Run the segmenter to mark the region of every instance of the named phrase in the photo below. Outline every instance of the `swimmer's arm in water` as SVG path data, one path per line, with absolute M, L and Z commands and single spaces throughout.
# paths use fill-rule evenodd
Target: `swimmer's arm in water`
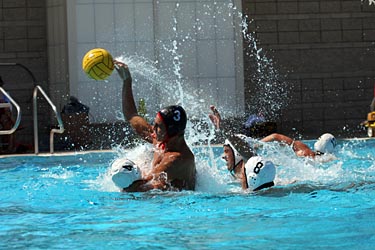
M 168 187 L 167 182 L 165 177 L 166 173 L 162 173 L 157 176 L 150 175 L 141 180 L 134 181 L 130 186 L 124 189 L 123 190 L 123 191 L 128 192 L 146 192 L 153 189 L 166 190 L 168 190 Z
M 289 145 L 291 145 L 294 141 L 293 139 L 284 135 L 276 133 L 274 133 L 270 135 L 265 137 L 260 141 L 265 142 L 271 142 L 275 141 L 283 143 Z
M 160 181 L 141 179 L 143 180 L 138 180 L 133 182 L 130 186 L 124 189 L 123 190 L 123 191 L 128 192 L 146 192 L 153 189 L 166 190 L 166 185 L 165 181 L 164 183 Z
M 266 137 L 261 140 L 263 142 L 268 142 L 277 141 L 288 145 L 292 145 L 293 144 L 292 150 L 297 154 L 295 155 L 302 157 L 313 157 L 316 155 L 315 154 L 307 145 L 300 141 L 296 141 L 292 139 L 291 138 L 281 134 L 274 133 Z
M 148 175 L 145 174 L 141 180 L 134 181 L 129 187 L 124 189 L 123 191 L 128 192 L 145 192 L 153 189 L 166 190 L 171 190 L 171 186 L 180 190 L 182 190 L 183 186 L 183 181 L 179 181 L 179 176 L 177 172 L 174 167 L 177 163 L 178 165 L 180 160 L 179 154 L 172 154 L 163 158 L 161 162 L 155 167 L 153 169 Z
M 152 143 L 152 127 L 143 117 L 139 116 L 136 107 L 132 90 L 132 78 L 129 70 L 127 65 L 119 61 L 114 60 L 116 70 L 123 81 L 122 100 L 122 106 L 124 115 L 131 125 L 136 132 L 138 134 L 145 140 Z
M 122 191 L 127 192 L 142 192 L 150 190 L 151 189 L 145 190 L 144 186 L 146 185 L 148 181 L 143 179 L 141 180 L 137 180 L 132 183 L 129 187 L 123 189 Z

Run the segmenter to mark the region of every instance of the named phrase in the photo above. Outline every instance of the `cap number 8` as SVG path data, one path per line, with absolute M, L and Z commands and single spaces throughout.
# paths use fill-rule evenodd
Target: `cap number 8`
M 264 164 L 262 162 L 258 162 L 253 170 L 254 173 L 257 174 L 259 173 Z

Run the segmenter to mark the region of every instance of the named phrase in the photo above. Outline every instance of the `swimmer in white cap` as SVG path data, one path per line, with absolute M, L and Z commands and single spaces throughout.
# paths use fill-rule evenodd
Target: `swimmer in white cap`
M 290 146 L 297 156 L 304 157 L 311 157 L 313 158 L 325 154 L 330 154 L 334 153 L 337 143 L 335 138 L 332 134 L 326 133 L 320 136 L 317 141 L 314 145 L 314 150 L 310 149 L 306 144 L 301 141 L 293 139 L 283 134 L 274 133 L 261 139 L 262 142 L 269 142 L 276 141 Z M 216 129 L 218 130 L 220 129 L 221 117 L 215 106 L 211 105 L 210 107 L 214 114 L 210 114 L 209 116 Z
M 184 137 L 187 118 L 185 111 L 182 107 L 177 105 L 165 107 L 157 113 L 154 122 L 154 126 L 150 125 L 145 119 L 138 114 L 133 95 L 132 88 L 132 78 L 127 65 L 119 61 L 114 61 L 116 70 L 123 81 L 122 104 L 124 115 L 137 134 L 141 136 L 146 141 L 155 145 L 154 155 L 151 172 L 142 175 L 141 180 L 137 180 L 123 191 L 147 191 L 152 189 L 169 190 L 195 190 L 196 173 L 195 159 L 193 154 L 186 142 Z
M 277 141 L 289 145 L 293 150 L 297 156 L 304 157 L 311 157 L 313 158 L 325 154 L 330 154 L 334 153 L 337 143 L 335 138 L 331 133 L 326 133 L 320 136 L 314 145 L 314 150 L 310 149 L 307 145 L 302 142 L 281 134 L 274 133 L 266 137 L 261 140 L 263 142 L 268 142 Z
M 225 141 L 223 148 L 224 152 L 222 158 L 226 161 L 228 170 L 234 178 L 240 180 L 242 188 L 252 191 L 257 191 L 274 186 L 274 181 L 276 173 L 276 168 L 272 162 L 264 159 L 260 156 L 256 156 L 252 149 L 249 146 L 247 142 L 243 140 L 241 135 L 234 135 L 228 137 Z
M 111 178 L 115 185 L 122 190 L 126 191 L 127 188 L 134 182 L 142 179 L 141 172 L 141 171 L 137 165 L 132 161 L 126 158 L 119 158 L 112 162 L 111 167 Z
M 226 161 L 228 170 L 234 178 L 240 180 L 243 189 L 247 189 L 252 191 L 256 191 L 273 186 L 276 173 L 276 168 L 272 162 L 264 159 L 260 156 L 257 156 L 254 151 L 244 139 L 245 136 L 241 135 L 226 135 L 227 138 L 224 143 L 223 146 L 224 153 L 222 158 Z M 211 106 L 212 114 L 208 115 L 215 126 L 216 130 L 220 130 L 221 117 L 215 106 Z

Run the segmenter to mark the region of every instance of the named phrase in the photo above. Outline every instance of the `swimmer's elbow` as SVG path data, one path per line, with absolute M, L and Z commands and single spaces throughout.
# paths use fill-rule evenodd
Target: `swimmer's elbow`
M 272 134 L 271 134 L 267 136 L 260 140 L 263 142 L 270 142 L 275 141 L 278 136 L 278 134 L 274 133 Z

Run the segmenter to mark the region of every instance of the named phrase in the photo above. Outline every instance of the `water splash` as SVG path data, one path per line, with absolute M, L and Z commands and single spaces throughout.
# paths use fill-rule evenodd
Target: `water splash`
M 159 69 L 158 63 L 137 55 L 133 56 L 122 55 L 116 59 L 127 63 L 133 76 L 133 87 L 135 99 L 145 98 L 147 109 L 150 113 L 149 115 L 152 120 L 153 116 L 152 113 L 158 111 L 163 106 L 175 104 L 181 104 L 190 115 L 186 131 L 186 137 L 189 145 L 210 145 L 211 140 L 215 138 L 213 127 L 207 117 L 208 108 L 211 103 L 206 103 L 206 100 L 199 98 L 200 94 L 200 90 L 190 89 L 186 86 L 193 86 L 182 74 L 183 63 L 182 62 L 183 57 L 180 52 L 180 48 L 184 42 L 194 39 L 190 34 L 179 35 L 177 29 L 177 19 L 174 15 L 173 20 L 173 29 L 177 38 L 172 40 L 170 44 L 163 42 L 162 50 L 172 57 L 172 69 Z M 270 117 L 274 118 L 279 110 L 287 105 L 288 88 L 286 83 L 279 80 L 280 76 L 274 66 L 274 62 L 268 58 L 262 48 L 258 48 L 254 32 L 249 32 L 248 28 L 249 22 L 248 17 L 239 12 L 233 3 L 228 4 L 224 3 L 226 7 L 233 11 L 228 13 L 229 17 L 233 16 L 241 20 L 240 24 L 242 35 L 246 43 L 246 56 L 254 59 L 256 67 L 251 78 L 256 79 L 253 83 L 255 86 L 254 92 L 251 93 L 253 96 L 247 104 L 250 113 L 255 113 L 262 112 L 265 117 Z M 198 179 L 211 179 L 215 186 L 220 189 L 222 182 L 228 182 L 228 180 L 219 178 L 223 173 L 217 170 L 216 166 L 206 162 L 207 154 L 205 158 L 197 157 L 198 175 Z M 199 33 L 201 23 L 198 18 L 194 26 Z M 199 181 L 202 189 L 211 189 L 203 182 Z M 213 155 L 207 150 L 209 161 L 213 162 Z M 151 99 L 144 96 L 147 89 L 147 95 L 151 95 L 156 98 Z M 177 2 L 175 12 L 181 7 Z M 214 5 L 216 10 L 218 4 L 215 0 Z M 120 114 L 116 113 L 119 118 L 124 119 Z M 205 15 L 212 15 L 209 11 Z M 212 18 L 216 19 L 216 14 Z M 228 176 L 225 172 L 224 176 Z
M 267 159 L 271 160 L 276 165 L 277 171 L 275 182 L 275 188 L 271 189 L 271 193 L 276 192 L 286 194 L 290 192 L 310 192 L 316 190 L 325 189 L 337 191 L 344 191 L 353 189 L 364 188 L 370 185 L 375 185 L 375 158 L 371 151 L 372 146 L 363 141 L 350 140 L 350 141 L 340 141 L 336 151 L 334 160 L 327 162 L 320 162 L 305 158 L 296 157 L 292 149 L 281 145 L 277 143 L 263 143 L 262 147 L 258 153 Z M 228 173 L 224 162 L 219 159 L 218 153 L 222 148 L 202 147 L 197 148 L 193 148 L 197 162 L 197 182 L 196 191 L 200 192 L 215 193 L 235 193 L 242 192 L 240 186 Z M 153 149 L 148 145 L 143 145 L 131 150 L 124 150 L 119 148 L 115 157 L 127 157 L 135 161 L 144 168 L 150 168 L 150 156 L 149 151 Z M 94 188 L 104 191 L 118 191 L 111 181 L 108 172 L 100 175 L 92 184 Z M 303 141 L 309 145 L 314 141 Z
M 266 52 L 261 48 L 258 47 L 258 43 L 256 39 L 256 35 L 255 31 L 251 32 L 249 30 L 249 24 L 251 24 L 253 20 L 249 20 L 248 16 L 239 12 L 238 14 L 242 19 L 241 24 L 242 32 L 246 45 L 245 55 L 252 59 L 256 63 L 248 63 L 256 67 L 251 69 L 251 82 L 254 86 L 250 91 L 251 98 L 248 98 L 247 109 L 252 113 L 258 114 L 259 113 L 263 114 L 266 118 L 274 118 L 278 116 L 281 109 L 288 105 L 289 100 L 288 96 L 291 89 L 290 85 L 287 82 L 283 81 L 278 71 L 275 67 L 272 59 L 266 56 Z
M 196 19 L 193 25 L 195 29 L 195 34 L 181 34 L 178 29 L 178 21 L 175 13 L 171 18 L 172 29 L 175 33 L 169 45 L 166 41 L 155 41 L 159 44 L 163 44 L 161 48 L 164 51 L 160 53 L 160 56 L 166 57 L 171 57 L 171 68 L 160 69 L 158 63 L 142 57 L 136 56 L 129 57 L 125 55 L 119 57 L 118 60 L 124 61 L 128 64 L 133 75 L 135 74 L 133 87 L 136 101 L 141 98 L 145 98 L 147 108 L 150 112 L 149 116 L 152 120 L 155 113 L 162 107 L 167 105 L 178 104 L 182 105 L 190 115 L 189 119 L 194 120 L 195 124 L 190 124 L 189 134 L 197 139 L 192 139 L 192 144 L 209 139 L 198 135 L 202 133 L 212 135 L 207 130 L 208 124 L 206 119 L 210 103 L 206 103 L 206 98 L 200 98 L 203 89 L 192 89 L 188 86 L 195 86 L 182 74 L 183 66 L 183 56 L 179 48 L 188 46 L 187 42 L 194 41 L 199 31 L 202 20 Z M 242 35 L 246 43 L 245 48 L 245 56 L 255 60 L 254 64 L 256 68 L 252 73 L 253 85 L 252 89 L 247 90 L 251 96 L 248 96 L 246 105 L 249 113 L 261 113 L 267 118 L 275 118 L 280 110 L 286 106 L 289 99 L 288 94 L 289 89 L 287 84 L 280 79 L 281 77 L 275 67 L 273 60 L 267 57 L 263 49 L 258 47 L 255 37 L 255 32 L 249 32 L 248 25 L 252 22 L 247 16 L 242 14 L 234 3 L 221 3 L 214 1 L 211 3 L 204 4 L 204 15 L 215 20 L 219 18 L 227 18 L 238 19 Z M 176 2 L 174 12 L 181 11 L 182 6 Z M 147 88 L 147 95 L 151 95 L 156 98 L 151 99 L 143 96 Z M 221 13 L 225 9 L 229 9 L 227 17 Z M 231 115 L 242 117 L 243 114 L 236 113 Z M 223 107 L 223 110 L 234 109 L 229 107 Z
M 368 0 L 369 4 L 370 5 L 374 4 L 375 6 L 375 0 Z M 361 0 L 362 4 L 364 1 L 365 0 Z
M 124 55 L 117 58 L 116 59 L 127 63 L 133 76 L 134 81 L 133 88 L 135 99 L 143 98 L 145 96 L 141 96 L 145 89 L 152 89 L 149 93 L 154 94 L 158 97 L 153 99 L 145 98 L 149 117 L 150 117 L 149 122 L 153 123 L 154 114 L 164 106 L 178 104 L 182 105 L 185 109 L 189 116 L 186 132 L 186 137 L 189 145 L 194 145 L 206 143 L 208 138 L 213 138 L 213 128 L 209 125 L 209 121 L 207 116 L 207 112 L 209 105 L 205 103 L 196 101 L 198 97 L 194 92 L 187 91 L 183 86 L 189 86 L 186 80 L 182 79 L 179 69 L 179 65 L 177 53 L 178 49 L 177 44 L 173 42 L 172 53 L 176 53 L 175 61 L 176 67 L 173 73 L 178 75 L 171 75 L 170 72 L 161 70 L 156 67 L 156 64 L 148 59 L 138 56 L 128 56 Z M 117 116 L 123 118 L 123 116 L 116 112 Z
M 142 143 L 139 142 L 137 147 L 130 149 L 124 149 L 123 147 L 119 146 L 113 148 L 115 152 L 115 156 L 112 161 L 108 162 L 108 165 L 105 171 L 99 175 L 96 179 L 88 182 L 91 189 L 103 191 L 114 192 L 118 192 L 119 190 L 114 184 L 111 178 L 111 165 L 114 160 L 120 158 L 126 158 L 131 160 L 142 169 L 143 172 L 148 172 L 151 170 L 151 166 L 153 149 L 151 145 Z
M 290 147 L 283 146 L 278 143 L 261 143 L 262 147 L 258 153 L 271 160 L 277 166 L 276 185 L 283 187 L 294 185 L 295 186 L 305 187 L 307 185 L 314 189 L 321 188 L 327 188 L 340 191 L 355 187 L 359 187 L 365 184 L 375 184 L 375 158 L 372 154 L 366 153 L 366 150 L 357 150 L 365 145 L 365 141 L 352 140 L 340 142 L 336 149 L 335 155 L 330 157 L 331 161 L 319 161 L 319 159 L 314 160 L 307 158 L 296 157 L 293 151 Z M 310 146 L 316 141 L 303 141 Z M 371 147 L 369 145 L 368 151 Z

